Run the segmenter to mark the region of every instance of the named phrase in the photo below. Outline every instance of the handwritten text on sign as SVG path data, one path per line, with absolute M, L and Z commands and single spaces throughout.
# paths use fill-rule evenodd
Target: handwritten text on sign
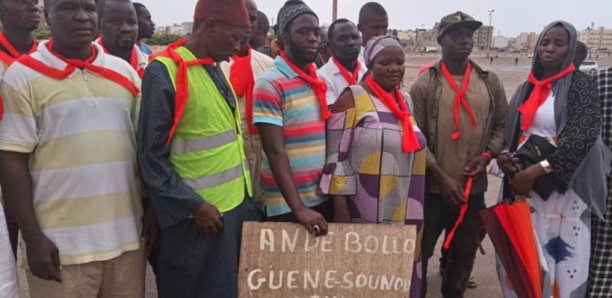
M 408 297 L 416 247 L 416 227 L 400 225 L 330 224 L 328 235 L 324 237 L 313 237 L 302 226 L 288 223 L 250 223 L 244 224 L 240 262 L 239 285 L 240 297 L 331 297 L 339 298 L 358 297 Z

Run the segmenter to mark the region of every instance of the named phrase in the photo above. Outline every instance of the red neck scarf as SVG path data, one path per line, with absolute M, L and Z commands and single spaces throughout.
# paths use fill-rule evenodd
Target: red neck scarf
M 460 116 L 460 109 L 462 105 L 470 117 L 473 128 L 477 126 L 477 124 L 471 108 L 468 102 L 465 97 L 467 90 L 468 90 L 472 68 L 471 63 L 468 62 L 463 78 L 461 90 L 459 90 L 457 85 L 453 77 L 448 70 L 444 63 L 441 60 L 440 65 L 441 72 L 443 76 L 447 81 L 453 90 L 455 92 L 456 96 L 454 104 L 454 119 L 455 125 L 457 130 L 451 135 L 451 139 L 456 140 L 460 137 L 461 133 Z
M 140 78 L 142 78 L 144 74 L 144 68 L 139 66 L 138 56 L 135 48 L 133 48 L 130 55 L 130 59 L 129 62 L 132 67 L 138 74 Z M 106 53 L 110 55 L 113 55 L 106 47 L 103 43 L 103 41 L 101 37 L 100 36 L 97 41 L 104 51 Z
M 538 80 L 532 72 L 529 75 L 528 81 L 535 86 L 531 94 L 524 103 L 520 106 L 518 110 L 522 115 L 521 130 L 523 131 L 527 131 L 531 125 L 537 111 L 540 106 L 546 101 L 552 90 L 552 83 L 557 80 L 567 75 L 575 70 L 575 66 L 571 63 L 570 66 L 551 77 L 541 81 Z
M 376 97 L 380 99 L 385 105 L 401 122 L 403 128 L 402 147 L 403 152 L 407 153 L 419 150 L 421 147 L 417 138 L 412 124 L 410 120 L 411 114 L 407 107 L 403 96 L 399 89 L 395 87 L 395 95 L 397 102 L 394 98 L 393 95 L 387 92 L 375 82 L 371 75 L 366 77 L 366 84 Z
M 359 60 L 356 61 L 356 66 L 352 74 L 352 76 L 349 72 L 335 57 L 330 58 L 340 71 L 342 75 L 349 85 L 356 85 L 359 76 L 360 64 Z
M 308 73 L 306 73 L 292 63 L 290 61 L 286 56 L 284 51 L 280 51 L 280 56 L 288 65 L 300 78 L 309 83 L 314 92 L 318 99 L 320 106 L 322 118 L 323 120 L 327 120 L 331 115 L 327 107 L 326 94 L 327 90 L 327 86 L 325 82 L 317 77 L 317 74 L 313 64 L 311 63 L 307 65 L 307 69 Z
M 11 43 L 5 38 L 4 32 L 0 32 L 0 45 L 9 52 L 0 51 L 0 59 L 5 63 L 10 66 L 15 60 L 23 55 L 17 51 Z M 37 48 L 38 43 L 34 40 L 29 50 L 25 53 L 25 55 L 33 53 Z
M 166 144 L 170 144 L 174 134 L 181 120 L 187 101 L 189 94 L 189 82 L 187 68 L 196 65 L 214 65 L 214 60 L 209 57 L 187 61 L 185 61 L 176 51 L 176 49 L 185 45 L 188 39 L 183 39 L 169 45 L 159 56 L 170 58 L 177 64 L 178 68 L 176 76 L 176 90 L 174 114 L 174 119 Z
M 255 81 L 251 62 L 252 54 L 251 48 L 248 48 L 247 56 L 242 57 L 235 55 L 232 56 L 233 63 L 230 69 L 230 74 L 229 79 L 235 93 L 239 97 L 245 97 L 246 119 L 249 130 L 249 132 L 254 134 L 257 133 L 257 129 L 253 124 L 253 90 L 255 85 Z
M 47 43 L 46 46 L 50 53 L 51 53 L 66 63 L 66 67 L 62 70 L 51 67 L 38 60 L 35 59 L 28 55 L 22 56 L 19 60 L 20 63 L 40 73 L 57 80 L 64 80 L 74 72 L 77 68 L 86 69 L 126 88 L 135 96 L 139 95 L 140 91 L 129 78 L 115 71 L 105 67 L 92 64 L 97 56 L 96 48 L 92 45 L 91 48 L 91 55 L 86 61 L 66 58 L 59 54 L 53 51 L 53 40 L 50 39 Z

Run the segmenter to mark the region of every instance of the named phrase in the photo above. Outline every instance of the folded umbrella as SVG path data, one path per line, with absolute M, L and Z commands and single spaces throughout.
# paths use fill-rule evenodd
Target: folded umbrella
M 539 262 L 537 249 L 529 205 L 526 201 L 520 200 L 513 203 L 505 201 L 494 206 L 480 211 L 480 215 L 483 221 L 486 230 L 495 248 L 498 257 L 504 268 L 512 286 L 518 297 L 533 298 L 542 298 L 542 276 L 541 267 Z

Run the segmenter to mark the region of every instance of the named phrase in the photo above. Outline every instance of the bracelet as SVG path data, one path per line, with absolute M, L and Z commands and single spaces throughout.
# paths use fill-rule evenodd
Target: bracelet
M 493 156 L 491 152 L 485 151 L 481 153 L 481 156 L 483 156 L 487 158 L 488 162 L 490 162 L 493 158 Z
M 553 172 L 554 170 L 548 161 L 545 159 L 546 160 L 542 160 L 539 164 L 544 170 L 546 174 Z

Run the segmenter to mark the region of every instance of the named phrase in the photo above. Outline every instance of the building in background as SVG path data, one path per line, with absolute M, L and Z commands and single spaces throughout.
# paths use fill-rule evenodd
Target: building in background
M 193 29 L 193 22 L 184 22 L 180 25 L 182 26 L 182 31 L 184 35 L 190 35 Z
M 509 47 L 509 38 L 508 38 L 504 36 L 494 36 L 493 39 L 493 44 L 492 48 L 496 50 L 504 50 Z
M 580 34 L 580 41 L 584 42 L 590 50 L 599 51 L 607 51 L 612 50 L 612 29 L 605 29 L 604 27 L 590 28 L 582 30 Z
M 493 27 L 484 25 L 474 32 L 474 40 L 476 48 L 480 50 L 486 50 L 484 51 L 491 49 L 493 45 Z

